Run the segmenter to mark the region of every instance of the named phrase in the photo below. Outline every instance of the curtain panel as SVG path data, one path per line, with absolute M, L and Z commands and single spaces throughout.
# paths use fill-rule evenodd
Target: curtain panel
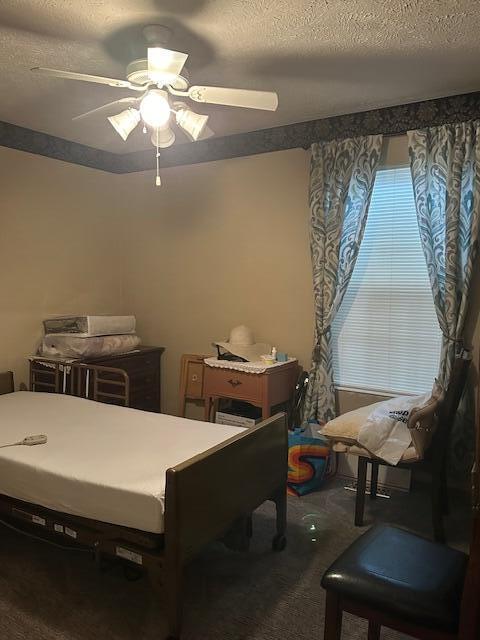
M 449 382 L 456 349 L 461 346 L 469 298 L 473 267 L 478 248 L 478 239 L 480 219 L 480 120 L 476 120 L 408 132 L 409 154 L 420 237 L 427 264 L 436 313 L 443 336 L 438 378 L 445 388 Z
M 315 323 L 314 347 L 304 410 L 304 420 L 315 419 L 323 423 L 335 417 L 335 401 L 330 326 L 341 303 L 353 270 L 364 231 L 370 201 L 382 146 L 382 135 L 374 135 L 316 143 L 311 148 L 310 185 L 309 197 L 310 207 L 310 241 L 313 275 Z

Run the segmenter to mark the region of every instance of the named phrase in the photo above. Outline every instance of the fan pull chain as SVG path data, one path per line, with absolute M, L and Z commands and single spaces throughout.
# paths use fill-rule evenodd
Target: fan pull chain
M 159 172 L 160 164 L 159 138 L 159 131 L 157 127 L 156 132 L 156 178 L 155 183 L 156 187 L 161 186 L 161 181 Z

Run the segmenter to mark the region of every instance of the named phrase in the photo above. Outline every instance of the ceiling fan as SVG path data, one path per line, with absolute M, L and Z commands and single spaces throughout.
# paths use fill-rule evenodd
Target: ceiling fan
M 149 25 L 142 30 L 147 44 L 147 57 L 134 60 L 127 66 L 125 80 L 40 67 L 35 67 L 31 71 L 56 77 L 95 83 L 135 91 L 137 96 L 124 97 L 91 110 L 72 119 L 79 120 L 100 113 L 109 113 L 117 105 L 127 107 L 119 113 L 106 118 L 125 142 L 131 132 L 143 121 L 143 132 L 151 131 L 151 143 L 156 147 L 157 169 L 156 185 L 160 185 L 158 167 L 160 154 L 159 149 L 171 146 L 175 140 L 175 134 L 170 125 L 172 121 L 193 141 L 205 139 L 215 134 L 207 125 L 209 116 L 196 113 L 185 100 L 189 100 L 202 104 L 213 104 L 274 111 L 278 108 L 278 97 L 275 92 L 207 86 L 189 86 L 189 75 L 185 65 L 188 54 L 166 48 L 172 34 L 168 27 L 161 25 Z

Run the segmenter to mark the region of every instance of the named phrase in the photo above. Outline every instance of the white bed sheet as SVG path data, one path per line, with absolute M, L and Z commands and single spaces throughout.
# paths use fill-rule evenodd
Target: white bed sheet
M 196 421 L 109 405 L 65 395 L 43 393 L 17 392 L 0 396 L 0 445 L 22 440 L 27 435 L 44 433 L 49 437 L 46 445 L 12 447 L 0 449 L 0 493 L 66 513 L 161 534 L 164 529 L 164 502 L 166 470 L 216 445 L 241 432 L 242 428 Z

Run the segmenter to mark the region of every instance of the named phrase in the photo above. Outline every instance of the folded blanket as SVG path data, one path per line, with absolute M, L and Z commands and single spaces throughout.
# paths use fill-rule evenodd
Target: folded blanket
M 53 334 L 45 336 L 39 349 L 38 355 L 46 357 L 62 357 L 81 358 L 114 355 L 120 353 L 127 353 L 135 349 L 140 343 L 140 338 L 135 334 L 102 336 L 92 337 L 82 337 L 69 335 Z

